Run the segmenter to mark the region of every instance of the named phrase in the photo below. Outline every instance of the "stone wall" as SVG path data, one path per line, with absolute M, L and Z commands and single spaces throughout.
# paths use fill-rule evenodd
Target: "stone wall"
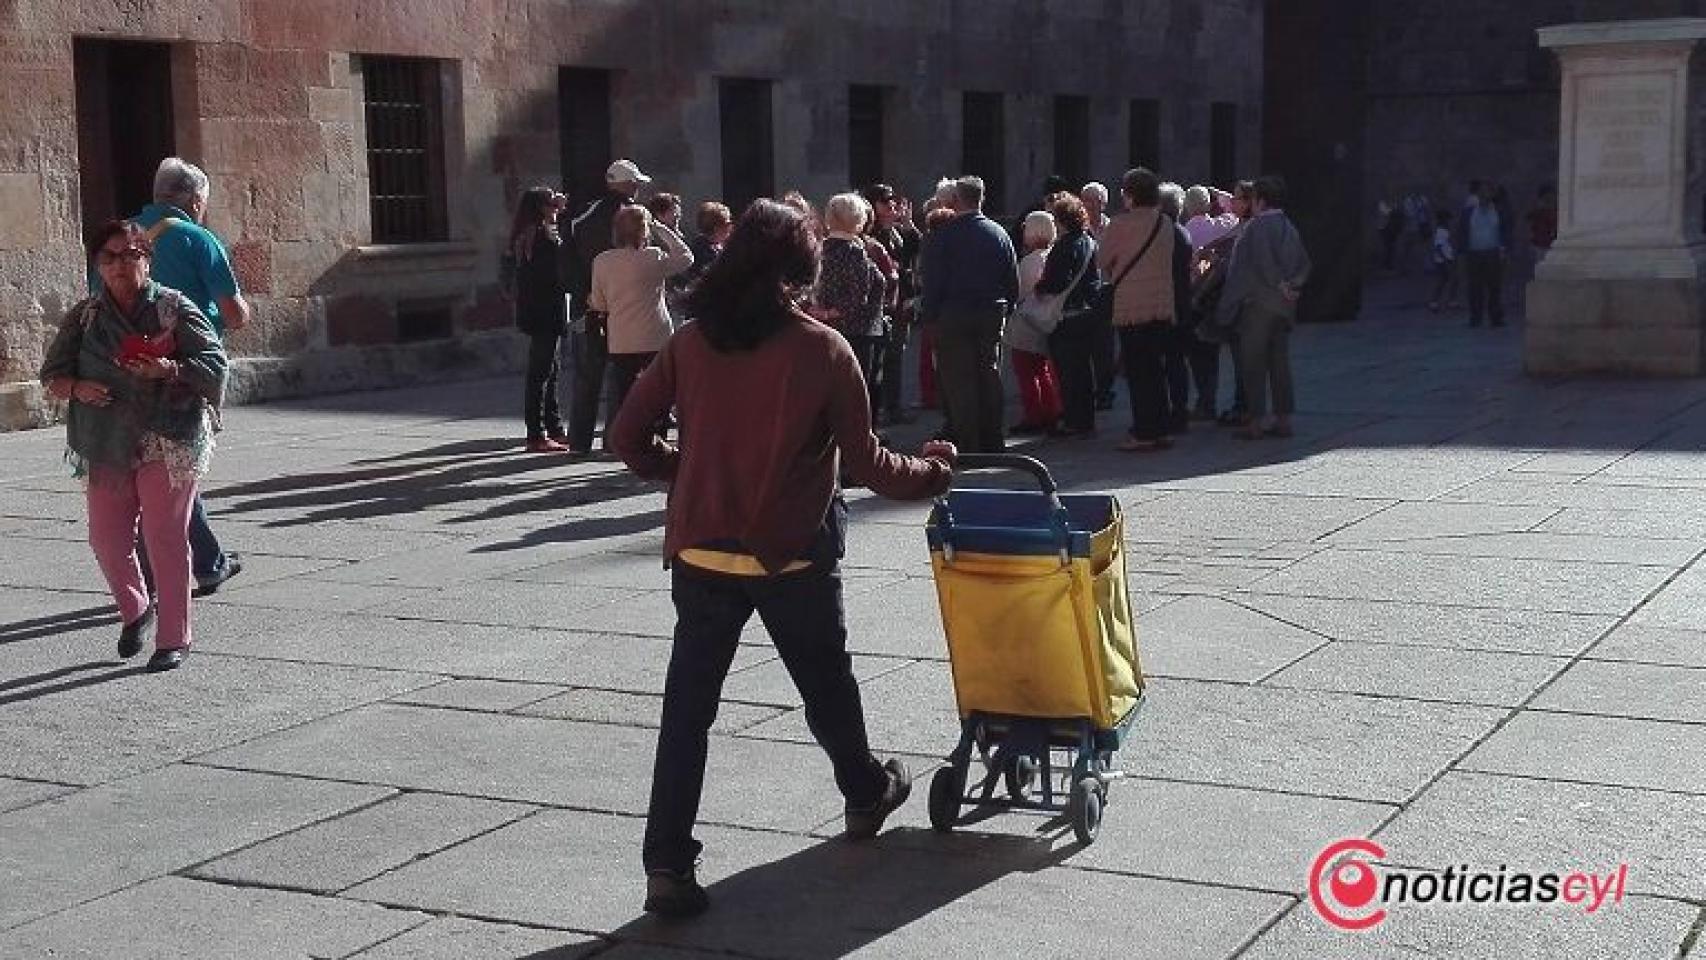
M 1164 171 L 1185 181 L 1207 176 L 1210 102 L 1240 105 L 1239 157 L 1253 170 L 1260 154 L 1261 0 L 1137 0 L 1045 5 L 1029 0 L 734 0 L 104 0 L 0 0 L 0 252 L 0 428 L 51 418 L 30 382 L 54 323 L 83 291 L 74 37 L 133 38 L 170 42 L 176 150 L 206 168 L 215 183 L 207 223 L 227 241 L 257 318 L 229 344 L 248 369 L 239 398 L 362 380 L 360 357 L 375 355 L 369 386 L 391 382 L 399 352 L 416 351 L 427 365 L 459 354 L 428 346 L 369 349 L 398 339 L 398 308 L 449 310 L 454 336 L 466 337 L 510 322 L 495 287 L 496 254 L 514 198 L 529 184 L 560 182 L 558 68 L 576 65 L 614 70 L 613 145 L 691 203 L 722 193 L 717 76 L 773 77 L 776 188 L 797 187 L 818 200 L 846 186 L 848 83 L 890 87 L 885 174 L 915 195 L 960 166 L 959 96 L 964 89 L 1006 92 L 1006 194 L 991 205 L 1017 210 L 1052 167 L 1052 97 L 1059 92 L 1092 97 L 1094 175 L 1112 180 L 1126 167 L 1126 105 L 1131 98 L 1162 99 Z M 448 243 L 372 248 L 360 57 L 363 53 L 444 60 Z M 301 375 L 268 383 L 268 370 L 312 371 L 318 364 L 340 372 L 332 379 Z

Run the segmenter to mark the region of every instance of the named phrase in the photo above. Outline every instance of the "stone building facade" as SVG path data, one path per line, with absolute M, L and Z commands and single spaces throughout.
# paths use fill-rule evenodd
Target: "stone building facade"
M 575 205 L 586 201 L 613 156 L 629 156 L 690 204 L 797 188 L 818 200 L 858 179 L 884 178 L 919 196 L 941 175 L 970 169 L 992 180 L 995 208 L 1019 211 L 1049 173 L 1110 180 L 1137 160 L 1189 181 L 1252 171 L 1261 161 L 1263 0 L 1132 0 L 1050 5 L 1027 0 L 458 0 L 0 0 L 0 262 L 0 427 L 40 424 L 54 415 L 31 380 L 54 324 L 86 288 L 80 238 L 91 223 L 135 212 L 159 158 L 173 152 L 204 166 L 214 181 L 208 224 L 227 241 L 256 319 L 232 338 L 238 399 L 364 387 L 512 369 L 520 346 L 496 286 L 497 255 L 515 196 L 532 183 L 566 184 Z

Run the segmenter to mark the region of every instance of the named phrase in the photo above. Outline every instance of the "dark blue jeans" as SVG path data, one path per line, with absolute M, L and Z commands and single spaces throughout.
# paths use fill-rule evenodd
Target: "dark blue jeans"
M 692 834 L 700 803 L 711 728 L 716 716 L 721 691 L 744 627 L 756 609 L 803 700 L 808 728 L 831 759 L 838 788 L 850 804 L 867 805 L 878 801 L 887 785 L 886 775 L 869 749 L 859 690 L 847 652 L 841 578 L 836 568 L 820 568 L 768 577 L 741 577 L 702 572 L 677 562 L 672 573 L 672 594 L 678 617 L 669 667 L 642 854 L 646 869 L 684 871 L 693 866 L 702 847 Z

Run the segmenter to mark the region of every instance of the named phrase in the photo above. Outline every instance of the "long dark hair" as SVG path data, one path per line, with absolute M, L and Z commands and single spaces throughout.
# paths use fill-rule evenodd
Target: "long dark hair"
M 513 218 L 507 248 L 519 260 L 530 260 L 534 239 L 534 230 L 543 224 L 545 210 L 554 201 L 555 191 L 546 186 L 535 186 L 524 191 L 520 198 Z
M 764 198 L 752 202 L 737 222 L 727 244 L 686 297 L 687 310 L 711 346 L 722 353 L 756 348 L 795 317 L 795 298 L 799 290 L 813 283 L 817 271 L 819 244 L 807 217 L 795 209 Z

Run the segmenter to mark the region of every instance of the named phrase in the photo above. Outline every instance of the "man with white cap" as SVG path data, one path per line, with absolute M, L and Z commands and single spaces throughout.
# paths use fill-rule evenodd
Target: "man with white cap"
M 615 212 L 623 206 L 634 205 L 641 186 L 652 181 L 632 160 L 622 159 L 611 164 L 606 171 L 606 192 L 570 223 L 570 243 L 565 245 L 572 261 L 568 272 L 577 350 L 567 442 L 572 453 L 588 453 L 592 448 L 608 356 L 607 330 L 600 324 L 586 322 L 587 302 L 591 289 L 591 264 L 596 257 L 613 246 L 612 229 Z

